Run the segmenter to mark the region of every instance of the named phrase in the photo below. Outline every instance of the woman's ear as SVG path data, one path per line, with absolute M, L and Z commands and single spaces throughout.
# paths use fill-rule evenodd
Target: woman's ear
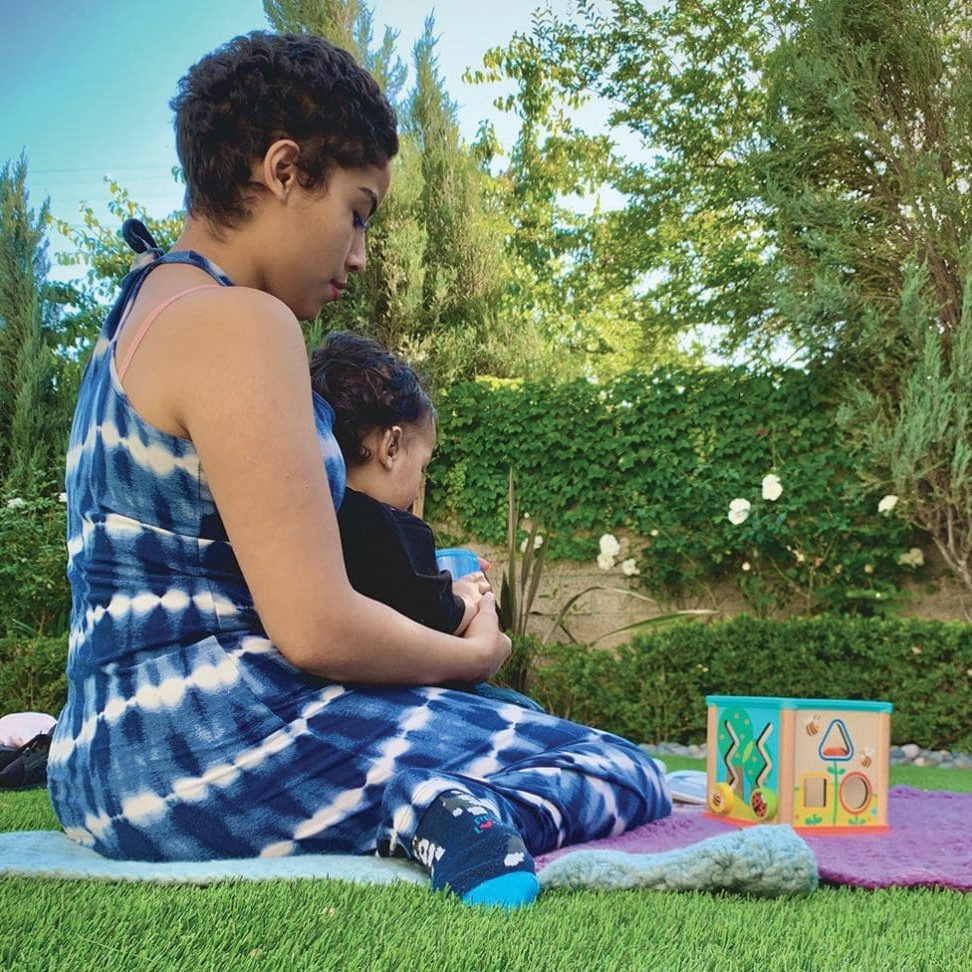
M 300 152 L 299 145 L 291 139 L 279 139 L 270 145 L 261 161 L 255 167 L 254 180 L 264 185 L 275 196 L 283 202 L 297 184 L 297 176 L 298 172 L 296 162 Z
M 381 466 L 390 472 L 402 453 L 403 433 L 402 427 L 396 425 L 382 430 L 377 449 L 377 458 Z

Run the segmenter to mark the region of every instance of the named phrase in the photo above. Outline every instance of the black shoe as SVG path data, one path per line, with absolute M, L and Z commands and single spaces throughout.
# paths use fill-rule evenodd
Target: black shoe
M 41 733 L 15 751 L 16 755 L 0 772 L 0 789 L 15 789 L 45 786 L 47 778 L 47 766 L 49 750 L 52 739 L 52 733 Z
M 21 747 L 16 747 L 0 746 L 0 771 L 7 766 L 20 755 Z

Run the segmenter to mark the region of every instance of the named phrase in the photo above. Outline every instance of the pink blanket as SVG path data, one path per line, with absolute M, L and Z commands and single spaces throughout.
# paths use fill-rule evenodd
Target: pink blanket
M 930 792 L 899 785 L 890 789 L 889 802 L 890 831 L 882 834 L 838 836 L 816 836 L 806 831 L 800 831 L 816 855 L 820 881 L 865 888 L 937 886 L 972 892 L 972 793 Z M 619 836 L 559 850 L 536 859 L 539 867 L 569 852 L 579 850 L 613 850 L 634 853 L 653 853 L 679 848 L 731 830 L 732 826 L 704 816 L 701 807 L 678 805 L 672 815 Z

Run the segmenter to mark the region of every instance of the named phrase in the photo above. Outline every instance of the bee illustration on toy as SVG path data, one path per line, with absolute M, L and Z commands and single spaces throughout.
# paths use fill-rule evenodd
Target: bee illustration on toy
M 707 696 L 707 815 L 737 824 L 787 823 L 799 831 L 834 834 L 886 832 L 887 828 L 891 702 L 732 696 Z

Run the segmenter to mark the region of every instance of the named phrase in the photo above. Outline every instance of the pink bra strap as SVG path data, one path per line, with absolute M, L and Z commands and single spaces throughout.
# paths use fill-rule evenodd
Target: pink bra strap
M 220 289 L 220 284 L 201 284 L 170 296 L 156 307 L 142 322 L 126 353 L 125 357 L 117 370 L 117 375 L 120 383 L 123 379 L 124 375 L 147 332 L 158 316 L 173 303 L 181 298 L 198 291 L 205 289 Z

